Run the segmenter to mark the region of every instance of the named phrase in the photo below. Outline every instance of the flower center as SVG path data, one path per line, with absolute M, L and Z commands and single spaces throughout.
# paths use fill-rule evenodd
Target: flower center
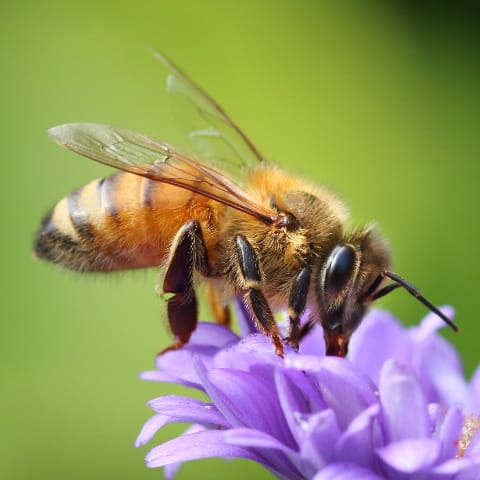
M 465 454 L 472 440 L 476 433 L 480 428 L 480 416 L 475 417 L 473 414 L 469 414 L 464 420 L 460 438 L 458 442 L 458 448 L 456 458 L 462 458 Z

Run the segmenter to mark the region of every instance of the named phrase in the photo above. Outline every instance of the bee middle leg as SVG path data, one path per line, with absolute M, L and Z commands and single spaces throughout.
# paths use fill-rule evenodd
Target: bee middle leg
M 212 286 L 211 284 L 207 283 L 205 286 L 205 296 L 208 303 L 211 311 L 215 318 L 216 322 L 227 327 L 231 327 L 231 319 L 229 307 L 222 304 L 222 296 L 220 291 Z
M 253 314 L 254 320 L 259 330 L 264 334 L 270 336 L 274 345 L 276 354 L 283 357 L 284 355 L 284 346 L 273 315 L 266 299 L 260 288 L 261 274 L 257 258 L 254 249 L 245 237 L 238 235 L 236 238 L 236 247 L 237 259 L 239 264 L 243 290 L 247 293 L 245 297 L 247 303 L 247 307 Z
M 171 252 L 163 283 L 163 293 L 174 294 L 167 302 L 167 311 L 170 328 L 175 336 L 175 342 L 158 354 L 179 348 L 188 342 L 192 333 L 196 328 L 198 316 L 198 305 L 193 285 L 193 275 L 196 269 L 208 276 L 209 270 L 208 255 L 200 225 L 197 221 L 189 221 L 179 229 L 173 241 Z
M 290 322 L 290 331 L 287 341 L 293 348 L 298 349 L 300 341 L 308 332 L 305 327 L 300 326 L 300 314 L 304 311 L 310 286 L 310 279 L 311 275 L 309 269 L 305 267 L 301 269 L 299 273 L 295 279 L 290 293 L 288 305 L 288 310 Z

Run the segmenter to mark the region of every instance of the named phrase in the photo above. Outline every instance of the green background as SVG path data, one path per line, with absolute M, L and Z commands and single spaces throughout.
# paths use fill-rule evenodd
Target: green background
M 349 202 L 355 222 L 377 221 L 392 244 L 397 271 L 419 286 L 434 303 L 455 305 L 461 333 L 444 332 L 460 351 L 470 375 L 478 361 L 479 186 L 480 34 L 477 9 L 464 2 L 444 3 L 364 1 L 316 2 L 299 1 L 103 2 L 89 0 L 82 2 L 29 1 L 3 2 L 0 8 L 1 70 L 0 78 L 1 116 L 2 309 L 0 343 L 0 479 L 145 479 L 162 478 L 162 471 L 146 469 L 142 460 L 149 447 L 133 449 L 134 438 L 151 412 L 143 404 L 149 399 L 179 389 L 138 381 L 138 372 L 152 367 L 155 353 L 169 342 L 160 313 L 162 303 L 154 293 L 155 271 L 100 277 L 79 277 L 31 259 L 31 241 L 43 214 L 66 193 L 109 170 L 55 146 L 44 133 L 53 125 L 75 121 L 108 123 L 144 132 L 175 143 L 180 139 L 167 106 L 161 67 L 146 51 L 155 46 L 170 56 L 222 104 L 269 157 L 284 166 L 335 189 Z M 178 479 L 218 476 L 266 478 L 270 475 L 253 463 L 210 460 L 184 465 Z M 407 324 L 416 324 L 426 310 L 403 291 L 381 301 Z M 152 444 L 174 435 L 180 428 L 170 426 Z

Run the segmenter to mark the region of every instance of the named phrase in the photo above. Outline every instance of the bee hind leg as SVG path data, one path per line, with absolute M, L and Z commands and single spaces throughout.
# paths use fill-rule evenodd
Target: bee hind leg
M 196 269 L 207 275 L 209 268 L 207 250 L 203 238 L 200 225 L 197 221 L 189 221 L 179 229 L 173 241 L 170 256 L 163 283 L 163 292 L 167 294 L 174 294 L 167 301 L 167 313 L 170 327 L 176 339 L 173 344 L 160 352 L 159 355 L 169 351 L 177 349 L 188 343 L 191 334 L 196 328 L 198 316 L 198 305 L 193 285 L 193 275 Z
M 259 330 L 264 334 L 270 337 L 274 345 L 276 354 L 282 357 L 284 356 L 284 346 L 278 330 L 278 327 L 267 301 L 260 287 L 261 278 L 261 274 L 257 258 L 254 249 L 245 237 L 240 235 L 236 237 L 236 246 L 237 258 L 240 269 L 239 276 L 241 279 L 245 293 L 245 301 L 248 310 L 253 313 L 254 320 Z

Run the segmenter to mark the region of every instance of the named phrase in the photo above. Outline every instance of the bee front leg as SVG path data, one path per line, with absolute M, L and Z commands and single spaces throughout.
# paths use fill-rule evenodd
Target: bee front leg
M 293 348 L 298 349 L 300 340 L 304 335 L 303 330 L 300 326 L 300 314 L 304 311 L 310 286 L 310 270 L 303 267 L 295 279 L 289 297 L 288 310 L 290 322 L 290 329 L 289 336 L 287 341 Z
M 260 287 L 261 279 L 261 274 L 256 254 L 252 246 L 245 237 L 240 235 L 236 237 L 236 247 L 237 259 L 239 264 L 242 287 L 246 294 L 247 307 L 253 314 L 254 320 L 259 330 L 264 334 L 270 336 L 274 345 L 276 354 L 283 357 L 284 355 L 284 348 L 277 324 L 266 299 Z
M 197 221 L 189 221 L 179 229 L 173 241 L 163 284 L 163 293 L 174 294 L 167 302 L 167 312 L 170 327 L 176 338 L 174 343 L 159 353 L 159 355 L 171 350 L 178 349 L 189 341 L 191 334 L 196 329 L 198 314 L 198 305 L 193 286 L 193 271 L 198 270 L 207 275 L 209 271 L 208 256 L 200 225 Z

